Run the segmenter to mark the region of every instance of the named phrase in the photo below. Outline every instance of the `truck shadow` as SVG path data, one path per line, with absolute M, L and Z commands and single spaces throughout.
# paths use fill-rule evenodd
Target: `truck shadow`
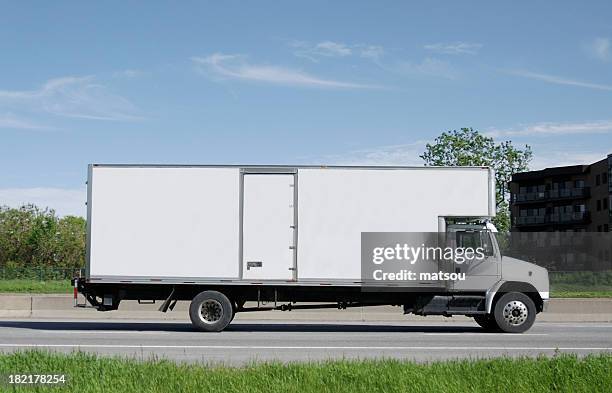
M 225 332 L 341 332 L 386 333 L 457 333 L 466 332 L 487 334 L 484 330 L 475 325 L 463 324 L 458 326 L 454 324 L 428 325 L 418 325 L 390 324 L 386 325 L 365 323 L 251 323 L 237 322 L 226 327 Z M 102 334 L 109 331 L 118 332 L 140 331 L 145 332 L 196 332 L 190 323 L 176 322 L 161 323 L 157 322 L 131 322 L 65 321 L 0 321 L 0 328 L 8 328 L 57 331 L 98 331 Z
M 459 326 L 437 326 L 429 325 L 425 326 L 411 325 L 386 325 L 366 323 L 345 324 L 331 323 L 276 323 L 272 324 L 268 323 L 241 323 L 227 326 L 226 331 L 249 332 L 361 332 L 366 333 L 370 332 L 399 333 L 415 332 L 419 333 L 480 332 L 483 330 L 476 326 L 463 325 Z

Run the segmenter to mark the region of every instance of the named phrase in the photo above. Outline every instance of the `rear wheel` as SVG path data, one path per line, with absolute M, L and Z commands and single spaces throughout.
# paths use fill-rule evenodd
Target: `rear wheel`
M 475 322 L 484 329 L 491 332 L 498 331 L 500 330 L 498 325 L 497 324 L 493 315 L 489 314 L 486 314 L 482 315 L 475 315 L 474 318 Z
M 204 291 L 196 296 L 192 301 L 190 307 L 189 312 L 192 323 L 198 330 L 210 332 L 220 332 L 232 321 L 234 312 L 231 301 L 223 294 L 217 291 Z
M 533 300 L 523 293 L 512 292 L 505 294 L 498 299 L 494 307 L 494 315 L 496 323 L 502 331 L 510 333 L 521 333 L 526 331 L 532 326 L 535 321 L 536 315 L 536 308 Z

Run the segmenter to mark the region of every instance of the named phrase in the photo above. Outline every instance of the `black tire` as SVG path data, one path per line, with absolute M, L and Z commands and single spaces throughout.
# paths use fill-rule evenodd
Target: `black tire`
M 495 320 L 494 316 L 490 314 L 486 314 L 482 315 L 475 315 L 474 317 L 474 321 L 485 330 L 489 332 L 493 332 L 500 331 L 500 329 Z
M 223 294 L 217 291 L 204 291 L 197 295 L 192 301 L 190 305 L 189 312 L 190 318 L 192 323 L 195 328 L 201 331 L 212 332 L 219 332 L 226 328 L 233 318 L 234 313 L 231 301 Z
M 534 302 L 526 294 L 515 292 L 511 292 L 505 294 L 498 299 L 494 306 L 494 315 L 496 323 L 502 331 L 509 333 L 522 333 L 528 330 L 534 324 L 536 316 L 536 308 Z

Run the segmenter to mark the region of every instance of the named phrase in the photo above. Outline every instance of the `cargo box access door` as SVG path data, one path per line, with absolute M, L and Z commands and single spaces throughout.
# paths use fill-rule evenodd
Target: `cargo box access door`
M 290 174 L 248 173 L 243 175 L 242 256 L 242 278 L 247 279 L 280 280 L 291 280 L 295 279 L 295 186 L 295 174 Z

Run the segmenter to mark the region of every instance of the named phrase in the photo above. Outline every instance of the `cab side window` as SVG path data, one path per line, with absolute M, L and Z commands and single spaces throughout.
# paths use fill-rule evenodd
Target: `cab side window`
M 494 251 L 489 231 L 461 231 L 456 233 L 456 241 L 457 247 L 468 248 L 473 248 L 474 250 L 478 248 L 482 248 L 485 255 L 488 256 L 494 256 Z

